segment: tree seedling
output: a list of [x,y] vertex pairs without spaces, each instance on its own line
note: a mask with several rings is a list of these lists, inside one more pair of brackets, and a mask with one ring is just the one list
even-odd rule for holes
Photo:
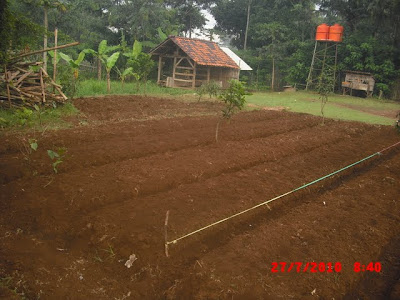
[[242,110],[246,101],[245,98],[246,95],[250,95],[246,90],[244,85],[240,81],[236,80],[230,80],[228,89],[223,92],[219,97],[226,105],[222,112],[222,118],[218,122],[216,128],[215,139],[218,144],[218,138],[219,128],[220,122],[224,119],[229,121],[237,109],[238,110]]
[[58,172],[58,168],[57,170],[58,165],[62,163],[64,158],[67,151],[68,150],[64,147],[60,147],[57,151],[49,150],[47,150],[47,153],[50,158],[53,162],[52,165],[54,173],[57,174]]
[[[33,138],[29,138],[27,141],[25,137],[21,137],[20,140],[22,145],[20,149],[20,151],[23,156],[23,158],[26,162],[29,168],[33,169],[31,158],[32,153],[37,151],[38,147],[38,143],[37,139]],[[33,172],[35,176],[36,171],[33,171]]]
[[320,75],[317,89],[320,96],[319,97],[321,101],[321,109],[322,121],[322,125],[324,125],[325,118],[324,109],[326,104],[327,104],[329,95],[333,90],[334,83],[333,80],[332,76],[329,76],[324,70]]
[[35,104],[34,103],[34,108],[37,113],[39,119],[39,123],[41,127],[42,125],[42,119],[41,117],[43,113],[44,113],[39,105]]

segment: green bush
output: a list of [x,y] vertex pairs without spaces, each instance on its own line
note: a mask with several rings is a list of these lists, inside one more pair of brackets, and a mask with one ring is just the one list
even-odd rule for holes
[[[219,95],[219,98],[224,102],[226,106],[222,111],[223,113],[222,118],[229,120],[233,115],[236,110],[242,110],[246,101],[244,96],[251,94],[247,92],[244,84],[237,80],[231,80],[229,83],[229,87],[224,92]],[[218,138],[219,126],[221,119],[217,123],[215,135],[216,142],[218,142]]]
[[76,95],[79,88],[79,79],[75,78],[72,68],[68,65],[62,64],[60,64],[57,70],[58,81],[59,81],[62,87],[62,89],[66,96],[70,98],[74,98]]
[[199,97],[198,101],[200,101],[202,97],[204,94],[208,94],[209,96],[209,98],[216,97],[217,97],[220,90],[220,86],[216,81],[212,80],[210,82],[202,84],[197,90],[197,93]]
[[246,90],[245,86],[240,81],[236,80],[231,80],[229,83],[229,87],[218,97],[227,105],[223,110],[223,117],[229,119],[231,118],[235,110],[241,110],[244,106],[245,102],[245,96],[250,95]]

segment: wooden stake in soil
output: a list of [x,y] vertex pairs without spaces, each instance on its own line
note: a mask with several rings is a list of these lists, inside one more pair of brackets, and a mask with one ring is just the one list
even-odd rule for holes
[[165,224],[164,228],[165,238],[165,251],[166,257],[169,257],[168,250],[168,238],[167,231],[168,227],[169,213],[169,209],[166,213]]
[[45,86],[43,78],[43,73],[44,69],[42,67],[39,72],[40,80],[42,95],[42,103],[45,103],[46,102],[45,93]]

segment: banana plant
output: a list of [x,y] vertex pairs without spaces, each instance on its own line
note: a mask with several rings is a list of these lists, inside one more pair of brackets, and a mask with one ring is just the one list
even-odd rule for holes
[[131,52],[124,53],[124,57],[125,55],[128,59],[129,60],[134,60],[138,58],[138,57],[142,52],[142,43],[136,40],[135,41],[133,45],[132,50]]
[[109,53],[120,49],[121,46],[117,45],[118,46],[108,46],[106,40],[103,40],[99,43],[97,51],[92,49],[85,49],[86,53],[90,54],[97,58],[98,64],[98,80],[101,80],[101,65],[104,64],[105,66]]
[[73,73],[76,81],[78,79],[79,73],[79,69],[80,65],[84,59],[84,58],[86,54],[86,50],[82,50],[79,54],[77,59],[75,60],[74,60],[68,55],[61,52],[59,52],[59,56],[65,61],[67,62],[73,71]]
[[116,69],[119,75],[119,77],[121,81],[122,88],[124,87],[124,83],[126,79],[128,76],[132,76],[136,77],[136,73],[133,72],[133,68],[131,67],[129,67],[122,71],[117,68]]
[[135,78],[137,85],[137,89],[139,92],[140,81],[144,82],[145,92],[146,90],[146,85],[147,77],[151,70],[154,64],[152,60],[150,55],[142,51],[142,43],[138,41],[135,41],[132,48],[132,51],[123,55],[128,57],[128,64],[133,67],[133,75]]
[[119,57],[120,53],[121,52],[115,52],[110,56],[106,58],[105,63],[106,70],[107,74],[107,91],[109,94],[111,89],[111,85],[110,74],[112,69],[115,65]]
[[[76,94],[78,82],[79,73],[79,69],[81,64],[84,59],[86,53],[85,49],[79,53],[77,60],[72,59],[69,55],[68,55],[61,52],[57,52],[57,56],[67,62],[72,71],[73,76],[71,80],[72,83],[71,88],[70,96],[72,97]],[[54,52],[52,56],[54,57]]]
[[[58,64],[60,60],[61,56],[60,58],[60,52],[57,52],[56,55],[56,63]],[[50,50],[52,51],[48,51],[48,53],[53,60],[54,60],[54,52],[55,54],[54,50]]]

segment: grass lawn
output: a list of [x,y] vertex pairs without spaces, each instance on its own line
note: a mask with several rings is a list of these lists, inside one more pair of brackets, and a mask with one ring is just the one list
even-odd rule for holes
[[[325,116],[330,118],[357,121],[374,124],[393,125],[396,113],[396,111],[400,111],[400,103],[384,100],[380,100],[373,98],[362,98],[337,95],[331,95],[324,109]],[[256,93],[246,97],[247,103],[250,104],[249,109],[258,108],[251,105],[273,107],[284,107],[289,111],[305,113],[321,116],[321,105],[318,93],[299,91],[297,92]],[[373,110],[376,112],[388,112],[393,111],[393,117],[389,117],[379,116],[359,110]]]
[[[76,97],[100,96],[108,95],[107,90],[107,85],[105,80],[98,81],[97,79],[91,79],[80,82],[77,91]],[[122,86],[121,81],[112,81],[110,94],[121,95],[144,94],[144,86],[140,84],[139,91],[135,82],[127,82]],[[193,90],[174,88],[169,88],[161,87],[154,83],[149,81],[146,86],[146,95],[180,95],[189,93],[193,93]]]
[[28,109],[16,109],[10,110],[0,109],[0,128],[28,129],[32,128],[40,131],[46,129],[56,129],[65,128],[71,126],[68,122],[64,120],[67,117],[79,114],[79,110],[70,102],[55,108],[43,108],[39,111]]

